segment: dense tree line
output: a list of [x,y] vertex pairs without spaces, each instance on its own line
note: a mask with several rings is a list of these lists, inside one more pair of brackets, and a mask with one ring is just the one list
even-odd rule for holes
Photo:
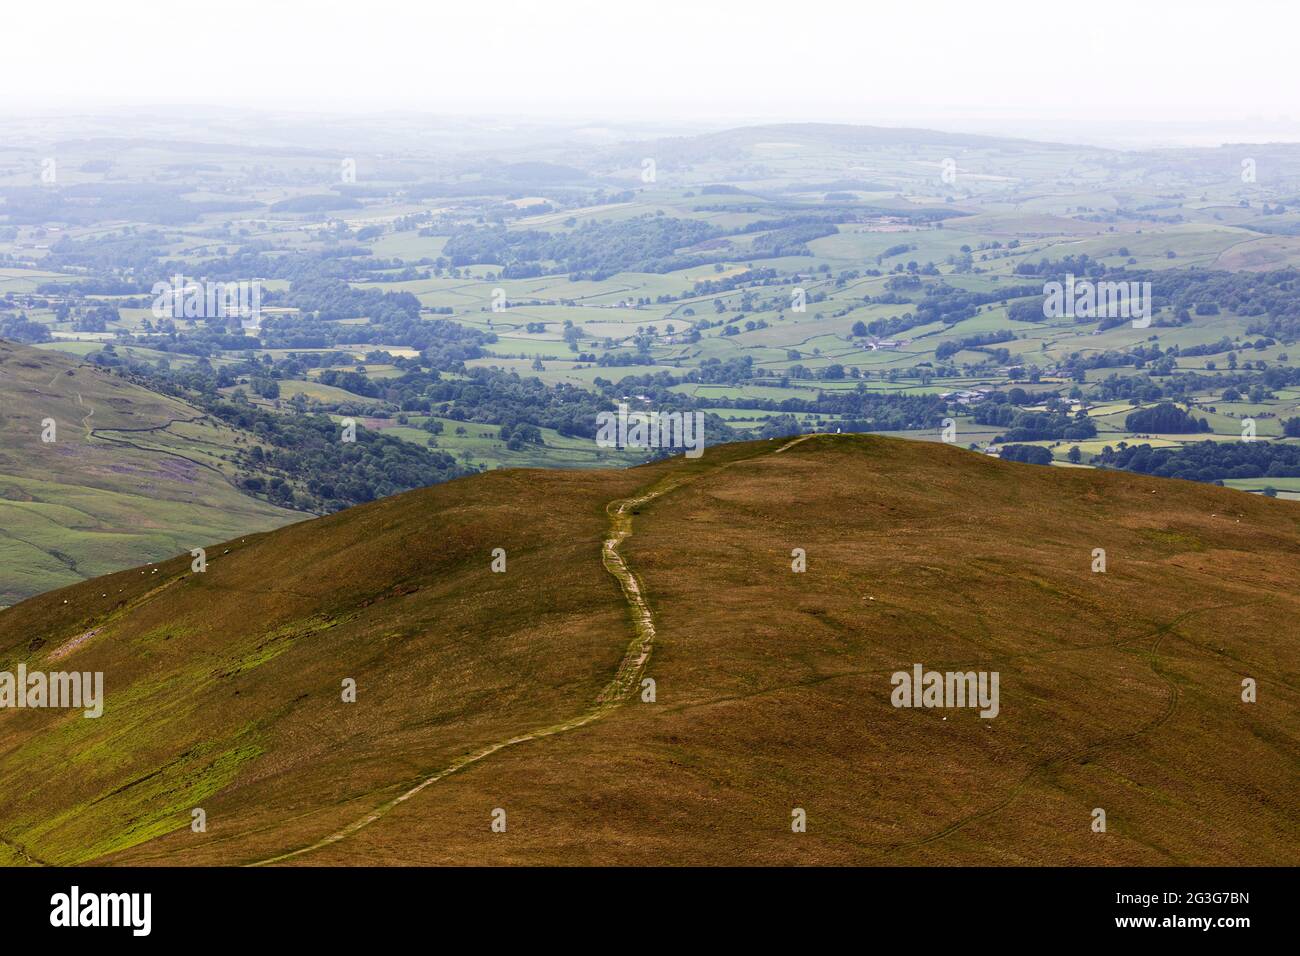
[[317,213],[329,211],[361,208],[361,203],[351,197],[338,194],[320,194],[292,197],[273,203],[269,210],[276,213]]
[[676,250],[722,236],[724,231],[703,221],[648,215],[620,221],[587,221],[570,232],[548,233],[536,230],[508,230],[503,227],[471,228],[455,232],[443,248],[454,266],[487,264],[503,266],[504,278],[525,278],[542,274],[544,264],[555,263],[549,271],[569,274],[575,278],[601,280],[622,271],[661,273],[714,260],[709,256],[679,256]]
[[[939,322],[950,326],[975,316],[985,306],[1006,303],[1013,299],[1039,291],[1036,287],[1011,287],[987,292],[974,292],[957,288],[943,282],[925,284],[917,275],[898,275],[887,281],[888,292],[870,301],[889,304],[915,303],[915,310],[902,315],[875,320],[866,325],[869,334],[879,337],[893,337],[914,327]],[[914,297],[914,289],[924,292],[919,300]]]
[[388,292],[372,288],[356,288],[341,279],[321,277],[295,280],[280,301],[323,321],[369,317],[373,323],[383,323],[398,313],[411,318],[418,318],[421,306],[419,300],[411,292]]
[[1000,447],[999,457],[1003,460],[1022,462],[1043,465],[1050,465],[1054,459],[1050,449],[1041,446],[1020,444],[1010,444]]
[[451,455],[358,426],[353,443],[341,441],[341,426],[324,415],[277,415],[240,402],[219,401],[210,403],[206,410],[232,425],[252,431],[258,438],[272,446],[268,452],[256,445],[239,454],[238,464],[249,472],[240,480],[245,490],[266,495],[274,503],[320,513],[328,512],[474,472],[457,464]]
[[982,306],[998,303],[1005,304],[1008,300],[1029,294],[1036,290],[1031,287],[1014,287],[982,292],[975,292],[954,287],[943,282],[926,287],[925,296],[917,303],[915,309],[916,325],[939,321],[947,325],[952,325],[975,316]]
[[812,222],[787,226],[766,232],[755,239],[752,248],[763,252],[765,256],[777,257],[788,256],[808,256],[812,254],[806,244],[810,241],[839,233],[836,226],[828,223]]
[[155,183],[97,182],[63,186],[53,185],[0,187],[0,197],[8,223],[39,225],[62,223],[78,225],[127,221],[174,225],[196,222],[203,214],[242,211],[263,207],[258,202],[231,200],[192,200],[183,197],[192,187]]
[[[945,341],[936,348],[936,360],[942,361],[963,350],[991,351],[986,346],[1014,340],[1016,336],[1011,330],[999,330],[974,335],[957,340]],[[1004,353],[1008,350],[997,350]]]
[[[1154,308],[1172,308],[1175,324],[1190,321],[1193,313],[1204,316],[1226,312],[1253,318],[1247,330],[1254,335],[1263,335],[1290,342],[1300,338],[1300,270],[1292,268],[1262,272],[1236,272],[1200,269],[1139,270],[1123,266],[1107,267],[1105,263],[1083,254],[1053,261],[1045,258],[1036,263],[1021,262],[1015,268],[1016,275],[1034,275],[1061,281],[1067,273],[1083,278],[1131,282],[1150,282]],[[1013,306],[1010,317],[1041,322],[1043,294],[1040,288],[1034,291],[1034,300]]]
[[1161,403],[1153,407],[1142,409],[1132,412],[1126,417],[1125,424],[1127,430],[1135,433],[1180,434],[1212,431],[1206,418],[1197,419],[1185,410],[1170,403]]
[[1092,461],[1096,465],[1163,477],[1170,477],[1205,482],[1214,482],[1226,479],[1243,479],[1300,477],[1300,445],[1264,441],[1246,442],[1223,442],[1207,440],[1171,448],[1154,448],[1145,444],[1103,449]]
[[0,338],[6,339],[28,345],[49,342],[53,338],[48,327],[41,323],[29,320],[25,313],[0,312]]
[[1145,403],[1157,402],[1163,398],[1183,402],[1204,391],[1234,388],[1247,392],[1262,388],[1266,396],[1273,391],[1300,383],[1300,368],[1288,366],[1272,366],[1261,370],[1241,368],[1219,372],[1204,372],[1196,370],[1175,371],[1157,376],[1149,372],[1130,375],[1113,374],[1092,384],[1091,399],[1100,402],[1127,400]]
[[[233,426],[249,431],[271,447],[269,451],[257,446],[241,448],[235,461],[240,470],[238,482],[244,490],[283,506],[316,513],[324,513],[475,472],[458,464],[449,454],[389,436],[357,425],[354,442],[343,442],[341,426],[322,414],[281,414],[262,409],[238,398],[225,398],[217,390],[235,384],[234,372],[226,366],[216,370],[204,359],[187,369],[175,370],[121,360],[110,347],[96,357],[104,365],[153,390],[180,397]],[[239,372],[257,375],[258,363],[250,361]]]

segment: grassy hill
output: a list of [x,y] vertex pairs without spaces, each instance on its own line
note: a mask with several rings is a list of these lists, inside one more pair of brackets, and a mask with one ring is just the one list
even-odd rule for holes
[[[415,491],[214,548],[207,572],[191,573],[188,557],[114,574],[29,600],[0,614],[0,668],[103,671],[107,698],[101,719],[55,710],[0,710],[0,776],[23,784],[0,791],[0,851],[12,863],[438,863],[1287,864],[1300,862],[1296,781],[1300,709],[1294,624],[1300,611],[1300,506],[1206,486],[1111,472],[1016,465],[948,446],[868,436],[837,435],[720,446],[703,455],[620,471],[499,471]],[[891,674],[917,665],[1000,673],[1000,713],[891,707]],[[1258,703],[1241,701],[1245,677],[1258,681]],[[791,832],[793,810],[807,812],[807,833]],[[1093,809],[1106,810],[1107,832],[1092,832]],[[492,572],[493,549],[506,549],[506,572]],[[807,571],[792,571],[793,548],[806,550]],[[1107,572],[1092,572],[1095,548],[1106,549]],[[190,829],[193,809],[206,812],[206,833]],[[655,701],[643,701],[642,679],[654,679]],[[505,811],[506,832],[492,831],[494,810]],[[346,680],[356,681],[356,702],[341,699]]]
[[[122,568],[124,564],[154,560],[216,542],[242,531],[269,529],[303,517],[244,495],[229,483],[226,459],[242,434],[185,403],[142,388],[72,357],[0,341],[0,606],[61,586]],[[47,418],[55,421],[54,442],[41,440]]]

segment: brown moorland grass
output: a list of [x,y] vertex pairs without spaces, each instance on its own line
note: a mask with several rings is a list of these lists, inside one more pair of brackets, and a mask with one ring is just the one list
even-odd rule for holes
[[[190,574],[188,557],[103,578],[30,600],[0,614],[0,668],[104,670],[108,690],[102,719],[48,710],[0,712],[0,775],[22,783],[0,792],[0,850],[11,862],[389,864],[407,863],[1294,864],[1299,861],[1297,639],[1300,506],[1206,486],[1116,473],[1008,464],[947,446],[841,434],[711,448],[703,457],[614,472],[500,471],[392,498],[213,549],[206,574]],[[653,704],[636,692],[583,723],[625,659],[635,634],[625,592],[600,559],[611,521],[607,504],[657,492],[631,508],[632,533],[618,547],[654,614]],[[999,671],[1001,713],[987,721],[968,709],[894,709],[889,675],[918,663],[937,670]],[[207,811],[207,833],[189,830],[191,808]],[[494,547],[507,549],[507,573],[490,571]],[[1244,677],[1258,681],[1259,702],[1241,701]],[[357,680],[357,703],[340,701],[343,678]],[[791,549],[807,551],[807,572],[791,571]],[[1092,573],[1093,548],[1106,549],[1107,573]],[[791,832],[793,809],[807,811],[807,833]],[[1093,808],[1106,810],[1107,832],[1091,831]],[[506,810],[507,832],[490,829],[494,809]]]

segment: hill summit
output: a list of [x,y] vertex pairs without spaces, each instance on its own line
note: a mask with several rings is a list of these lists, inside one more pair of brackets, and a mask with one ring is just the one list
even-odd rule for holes
[[10,863],[193,864],[787,864],[1293,864],[1298,860],[1296,622],[1300,615],[1300,508],[1293,503],[1132,474],[1005,463],[953,447],[859,435],[820,435],[709,448],[699,460],[676,459],[622,471],[497,471],[407,493],[210,548],[203,572],[186,555],[46,593],[0,613],[0,672],[104,674],[103,716],[49,707],[0,707],[0,775],[22,784],[0,792],[0,851]]

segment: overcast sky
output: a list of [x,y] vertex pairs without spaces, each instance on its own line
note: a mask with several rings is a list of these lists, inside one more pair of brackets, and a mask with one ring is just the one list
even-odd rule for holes
[[56,6],[18,0],[0,13],[0,109],[7,113],[166,102],[345,111],[417,110],[441,113],[636,120],[684,120],[723,124],[761,120],[822,120],[1004,131],[1017,124],[1059,132],[1057,138],[1092,139],[1100,129],[1138,138],[1177,126],[1209,140],[1300,139],[1296,41],[1300,4],[1293,0],[1237,2],[1101,0],[1070,4],[1023,0],[875,2],[680,0],[457,0],[225,0],[215,3],[162,0],[66,0]]

